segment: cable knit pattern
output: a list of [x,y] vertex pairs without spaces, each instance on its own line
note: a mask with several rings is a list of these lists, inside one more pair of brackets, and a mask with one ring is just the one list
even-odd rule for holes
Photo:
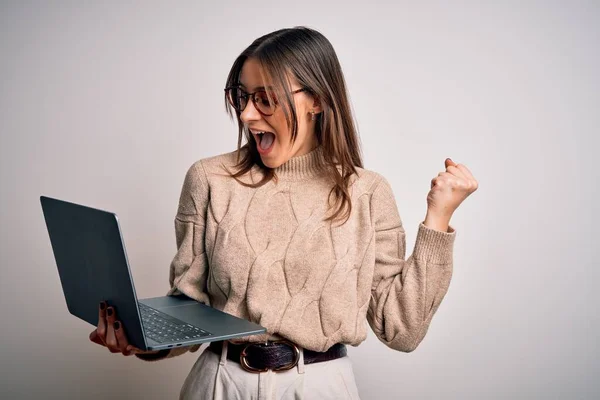
[[[285,337],[308,349],[322,351],[339,342],[356,346],[367,337],[367,321],[378,338],[389,347],[404,352],[414,351],[425,335],[432,319],[448,289],[452,272],[452,251],[456,232],[451,226],[447,232],[439,232],[420,224],[413,254],[405,260],[405,234],[391,187],[386,179],[373,171],[362,169],[353,177],[350,189],[353,208],[349,219],[344,225],[323,221],[328,214],[328,197],[331,187],[324,178],[323,148],[319,147],[305,155],[294,157],[276,170],[277,180],[256,189],[244,187],[228,176],[223,166],[232,170],[236,160],[236,151],[200,160],[191,166],[186,175],[175,220],[177,251],[170,268],[170,294],[181,293],[231,314],[257,323],[267,328],[267,334],[244,337],[235,341],[264,341],[269,338]],[[249,182],[257,182],[262,172],[256,166],[243,178]],[[166,357],[180,354],[185,349],[178,349]]]

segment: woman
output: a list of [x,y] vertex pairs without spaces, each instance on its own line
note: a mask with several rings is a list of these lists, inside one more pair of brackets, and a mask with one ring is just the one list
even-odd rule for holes
[[[170,294],[183,293],[203,303],[266,327],[267,333],[224,342],[213,342],[200,356],[181,389],[181,398],[251,399],[307,398],[312,399],[359,398],[351,365],[345,345],[358,346],[367,336],[366,320],[380,340],[392,349],[411,353],[422,340],[447,290],[452,274],[452,252],[456,231],[448,224],[453,213],[467,196],[477,189],[477,182],[466,167],[445,159],[445,170],[431,181],[426,218],[419,225],[414,253],[405,260],[405,234],[391,187],[385,177],[363,168],[357,134],[339,61],[329,41],[317,31],[303,27],[276,31],[255,40],[235,61],[227,79],[225,94],[227,111],[239,121],[238,151],[196,161],[186,173],[175,223],[178,250],[170,267]],[[90,335],[91,340],[114,351],[148,360],[159,360],[198,350],[198,346],[147,353],[130,346],[114,309],[101,304],[98,328]]]

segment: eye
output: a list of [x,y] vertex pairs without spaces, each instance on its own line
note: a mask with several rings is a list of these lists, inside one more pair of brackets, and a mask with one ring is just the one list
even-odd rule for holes
[[[256,101],[260,103],[264,106],[269,107],[271,106],[271,103],[267,94],[268,93],[264,91],[260,91],[256,93]],[[270,95],[274,105],[278,104],[276,96],[274,92],[269,92],[269,96]]]

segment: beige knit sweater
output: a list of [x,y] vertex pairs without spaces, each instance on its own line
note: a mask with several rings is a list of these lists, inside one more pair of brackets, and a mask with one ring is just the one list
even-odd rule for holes
[[[278,183],[272,181],[257,189],[244,187],[228,176],[223,166],[234,172],[236,151],[200,160],[192,165],[186,175],[175,220],[176,239],[178,250],[170,266],[170,294],[181,293],[231,314],[257,323],[267,328],[267,334],[247,337],[236,341],[263,341],[267,338],[288,338],[306,349],[324,351],[337,342],[356,346],[367,337],[367,321],[378,338],[389,347],[404,352],[413,351],[423,339],[432,319],[448,289],[453,267],[453,245],[456,233],[451,226],[447,232],[436,231],[420,223],[413,254],[405,260],[405,233],[390,184],[382,175],[360,168],[350,187],[352,210],[349,220],[343,225],[322,221],[328,215],[327,200],[331,188],[324,178],[322,146],[305,155],[294,157],[277,169]],[[262,174],[256,166],[244,179],[256,183]],[[189,349],[171,349],[165,357],[173,357]]]

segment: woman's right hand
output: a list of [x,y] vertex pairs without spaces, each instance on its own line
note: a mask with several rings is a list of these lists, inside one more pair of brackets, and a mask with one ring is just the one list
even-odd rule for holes
[[96,329],[92,331],[89,337],[92,342],[108,348],[111,353],[121,353],[126,356],[130,356],[136,354],[156,354],[160,351],[145,351],[130,345],[127,339],[124,328],[121,322],[117,320],[116,310],[104,301],[100,303],[98,325]]

